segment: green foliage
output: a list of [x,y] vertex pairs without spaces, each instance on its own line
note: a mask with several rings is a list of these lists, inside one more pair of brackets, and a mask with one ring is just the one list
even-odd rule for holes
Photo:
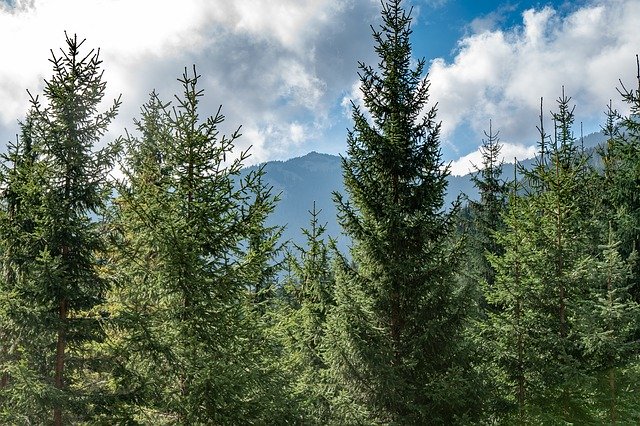
[[98,363],[93,345],[103,340],[99,308],[111,283],[99,271],[105,243],[101,224],[94,217],[101,212],[108,199],[107,175],[112,167],[116,146],[109,146],[97,151],[95,147],[118,111],[119,99],[105,112],[97,112],[107,86],[102,80],[101,63],[98,52],[79,54],[83,41],[66,36],[67,50],[61,50],[61,56],[52,55],[53,76],[45,82],[44,104],[36,97],[31,96],[31,108],[22,128],[21,136],[4,157],[2,211],[2,236],[3,276],[1,305],[2,329],[6,336],[1,362],[3,374],[1,419],[9,423],[50,423],[52,411],[54,424],[74,422],[90,419],[108,399],[109,390],[101,382],[106,363]]
[[[476,170],[472,180],[480,195],[479,201],[473,201],[469,202],[472,213],[472,227],[471,235],[473,243],[471,247],[472,251],[482,254],[486,253],[493,254],[498,254],[500,250],[492,235],[502,227],[501,214],[506,206],[508,187],[502,178],[503,170],[503,163],[499,158],[502,147],[498,136],[499,132],[494,133],[490,121],[489,132],[484,132],[487,139],[483,139],[480,150],[483,160],[481,168]],[[490,286],[495,278],[491,267],[486,259],[481,259],[479,267],[481,276]]]
[[547,137],[541,127],[542,148],[536,167],[531,171],[524,171],[529,193],[521,197],[515,187],[510,198],[508,212],[504,217],[505,229],[497,233],[498,242],[504,247],[504,254],[490,257],[498,275],[493,287],[486,286],[485,297],[492,308],[487,323],[487,331],[495,362],[502,380],[503,396],[518,408],[518,417],[523,420],[526,412],[534,415],[538,407],[544,407],[543,411],[550,411],[550,401],[556,402],[561,394],[561,416],[566,417],[570,409],[569,393],[563,386],[575,376],[579,360],[577,344],[572,328],[573,313],[584,292],[580,277],[573,272],[585,246],[579,219],[583,210],[581,191],[585,184],[581,174],[582,160],[577,153],[571,130],[573,111],[569,107],[569,99],[564,94],[558,101],[560,111],[553,115],[557,125],[555,143],[544,150]]
[[[623,117],[609,105],[607,112],[607,122],[603,129],[608,138],[607,145],[600,151],[604,164],[604,171],[601,184],[603,188],[601,197],[603,206],[611,222],[617,237],[621,242],[622,255],[629,256],[633,251],[640,252],[640,125],[638,121],[640,114],[640,61],[638,63],[637,89],[629,90],[623,85],[619,90],[624,101],[629,105],[630,113],[629,117]],[[636,264],[634,271],[634,278],[631,291],[637,303],[640,301],[640,266]]]
[[140,139],[130,136],[125,140],[126,151],[121,167],[125,178],[118,188],[115,216],[114,273],[120,282],[112,301],[118,327],[110,330],[124,369],[122,385],[126,386],[133,402],[130,407],[136,421],[187,424],[247,422],[259,422],[278,417],[286,418],[288,405],[277,396],[285,391],[269,361],[270,346],[259,318],[255,316],[247,291],[265,280],[265,261],[274,255],[271,238],[264,242],[263,220],[273,207],[274,199],[262,184],[260,170],[239,180],[240,171],[247,152],[228,160],[239,132],[220,137],[218,127],[224,119],[219,110],[214,116],[199,120],[198,108],[203,92],[197,86],[199,78],[194,69],[193,76],[185,72],[180,80],[184,91],[172,109],[152,93],[150,101],[142,108],[142,119],[137,123]]
[[[555,132],[552,144],[541,125],[541,152],[533,171],[523,170],[525,189],[513,188],[504,218],[505,228],[495,235],[505,253],[489,257],[498,274],[494,286],[486,286],[484,294],[492,310],[480,331],[488,345],[495,366],[494,377],[500,396],[513,409],[506,409],[506,418],[525,423],[562,422],[589,423],[613,420],[623,412],[615,393],[616,377],[628,365],[625,361],[634,353],[630,335],[637,322],[637,306],[629,298],[629,281],[634,260],[620,255],[612,233],[604,236],[602,222],[609,216],[601,214],[601,205],[594,193],[599,178],[588,166],[586,155],[577,148],[572,132],[573,111],[564,93],[558,100],[558,112],[553,114]],[[609,376],[609,388],[599,386],[596,377]]]
[[439,142],[440,125],[436,121],[435,106],[423,113],[428,97],[429,82],[423,77],[424,61],[419,60],[415,69],[411,69],[410,16],[401,8],[400,1],[383,2],[381,30],[372,32],[380,59],[379,72],[364,64],[359,65],[364,105],[371,117],[371,123],[359,106],[353,106],[354,129],[348,134],[348,156],[343,159],[344,181],[350,198],[348,202],[336,193],[340,223],[353,240],[353,265],[340,255],[336,261],[336,306],[329,318],[329,360],[333,376],[340,393],[337,401],[347,419],[360,418],[363,422],[408,424],[431,423],[448,423],[474,410],[473,384],[465,374],[464,345],[461,336],[466,317],[467,294],[465,288],[459,287],[454,275],[462,246],[454,238],[454,220],[458,205],[445,212],[443,203],[449,170],[442,163]]
[[326,424],[332,422],[331,392],[328,377],[328,367],[325,360],[327,324],[326,320],[328,312],[333,305],[333,291],[334,283],[328,246],[323,236],[327,227],[318,223],[319,211],[315,209],[315,203],[310,213],[310,227],[302,230],[307,242],[305,246],[294,245],[295,252],[288,253],[287,260],[289,271],[281,296],[282,305],[275,315],[278,321],[275,328],[283,345],[283,363],[293,379],[293,394],[301,403],[301,421],[306,424]]
[[[498,136],[499,132],[494,132],[490,121],[489,131],[484,133],[487,139],[483,139],[480,150],[483,160],[481,167],[476,167],[476,171],[472,178],[472,182],[478,190],[480,197],[478,201],[469,200],[468,204],[461,210],[458,218],[461,228],[461,232],[466,238],[466,245],[465,260],[462,264],[460,274],[463,280],[473,283],[481,283],[490,288],[495,283],[495,271],[487,258],[491,255],[495,256],[502,253],[502,248],[496,240],[495,233],[505,227],[501,215],[506,208],[508,187],[502,177],[503,173],[503,163],[499,158],[502,147]],[[487,305],[480,296],[479,307],[486,310]]]

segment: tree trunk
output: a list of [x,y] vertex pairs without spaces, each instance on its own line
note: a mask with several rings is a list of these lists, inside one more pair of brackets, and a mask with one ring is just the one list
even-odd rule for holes
[[[65,352],[66,336],[66,323],[68,315],[68,298],[64,298],[60,301],[59,308],[59,314],[60,324],[58,328],[58,333],[56,351],[55,374],[55,386],[60,392],[63,388],[63,376]],[[54,425],[58,426],[62,426],[62,407],[58,403],[54,409]]]
[[617,421],[617,415],[616,410],[617,412],[616,401],[616,385],[615,368],[611,367],[609,370],[609,380],[610,402],[610,413],[611,425],[615,425]]

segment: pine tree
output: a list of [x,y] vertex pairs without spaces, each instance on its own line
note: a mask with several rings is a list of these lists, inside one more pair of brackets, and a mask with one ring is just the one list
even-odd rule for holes
[[362,109],[353,105],[354,129],[348,134],[348,156],[343,159],[344,182],[349,196],[349,202],[336,193],[340,224],[353,241],[352,263],[338,256],[336,270],[336,306],[329,319],[329,359],[336,386],[340,393],[335,402],[335,410],[352,421],[410,424],[445,423],[472,413],[475,407],[473,396],[474,383],[463,375],[465,364],[461,335],[466,319],[466,290],[457,284],[455,273],[462,245],[454,239],[457,204],[447,211],[444,205],[448,168],[443,165],[439,145],[440,124],[436,122],[436,107],[423,111],[428,99],[429,82],[423,75],[424,59],[412,70],[410,15],[401,7],[400,0],[383,2],[381,30],[372,32],[380,59],[379,71],[360,63],[360,77],[365,107],[372,121]]
[[495,233],[503,227],[501,214],[506,207],[507,195],[507,185],[502,178],[503,163],[499,158],[502,147],[498,136],[499,132],[493,132],[491,120],[488,133],[484,131],[487,139],[483,139],[480,151],[483,159],[481,168],[476,168],[476,172],[472,177],[472,181],[479,192],[480,200],[469,202],[470,218],[470,227],[467,231],[469,240],[468,247],[468,262],[471,266],[470,275],[475,279],[480,280],[491,288],[495,280],[495,272],[487,258],[488,255],[500,255],[501,249],[494,237]]
[[101,375],[92,345],[103,340],[100,324],[102,320],[98,310],[111,283],[99,273],[100,254],[106,244],[96,217],[104,207],[109,195],[107,176],[113,165],[116,145],[96,150],[96,146],[116,114],[120,101],[116,100],[111,108],[98,113],[106,88],[102,75],[99,51],[92,50],[87,54],[80,53],[84,40],[66,36],[67,49],[57,56],[52,51],[53,76],[45,82],[43,104],[38,97],[31,97],[31,106],[19,143],[10,149],[6,165],[4,203],[6,209],[3,224],[4,252],[3,327],[11,330],[9,344],[13,356],[4,362],[3,417],[9,423],[50,423],[52,412],[54,424],[90,419],[104,402],[105,388],[91,379]]
[[[587,378],[592,371],[584,345],[598,332],[596,325],[590,328],[586,325],[602,322],[593,313],[593,291],[602,288],[603,282],[599,264],[601,255],[597,249],[601,236],[597,202],[591,189],[596,187],[595,172],[589,168],[587,155],[578,148],[572,131],[573,109],[564,93],[558,100],[558,112],[552,114],[555,126],[552,141],[544,131],[542,112],[540,118],[541,150],[534,167],[531,171],[522,170],[525,176],[523,190],[511,194],[504,230],[497,233],[498,241],[504,246],[505,254],[491,257],[497,275],[495,288],[487,288],[486,299],[496,308],[489,315],[485,332],[493,352],[504,397],[518,408],[513,418],[523,422],[592,422],[599,417],[591,408],[589,384]],[[613,262],[612,254],[607,251],[606,262]],[[616,268],[625,266],[616,262]]]
[[[624,101],[629,105],[630,113],[628,117],[623,117],[609,106],[607,113],[607,123],[603,129],[608,138],[607,143],[601,154],[604,161],[603,183],[605,187],[603,193],[606,197],[603,202],[612,217],[614,230],[621,242],[620,250],[623,257],[628,257],[633,251],[640,252],[640,199],[639,195],[640,175],[640,62],[636,56],[638,73],[637,80],[638,87],[633,90],[627,89],[622,82],[619,91]],[[640,303],[640,264],[636,264],[633,273],[631,291],[636,301]]]
[[180,81],[184,89],[173,107],[163,102],[154,93],[142,112],[142,119],[136,124],[142,137],[129,136],[126,140],[126,151],[122,166],[125,179],[119,187],[116,202],[116,273],[122,283],[112,299],[120,329],[112,330],[116,353],[121,353],[123,393],[131,395],[131,418],[141,421],[187,424],[248,422],[259,423],[278,417],[286,418],[291,407],[279,397],[288,389],[271,366],[270,351],[273,345],[253,313],[255,307],[246,292],[263,278],[265,261],[271,254],[272,244],[250,244],[251,240],[264,233],[263,220],[274,207],[274,199],[262,183],[260,171],[241,177],[240,173],[246,152],[233,159],[229,158],[240,131],[220,137],[218,128],[225,118],[219,111],[214,115],[201,121],[198,109],[203,91],[197,87],[199,79],[194,67],[192,76],[185,71]]
[[320,225],[318,217],[322,210],[316,210],[315,201],[310,214],[310,227],[302,230],[306,240],[306,246],[294,244],[294,253],[287,253],[290,275],[285,282],[282,298],[283,305],[278,313],[278,331],[283,341],[285,364],[295,382],[293,388],[294,395],[302,401],[302,422],[314,424],[328,424],[331,420],[331,401],[328,391],[327,375],[328,368],[324,355],[326,343],[327,314],[333,303],[333,279],[329,247],[324,238],[327,225]]

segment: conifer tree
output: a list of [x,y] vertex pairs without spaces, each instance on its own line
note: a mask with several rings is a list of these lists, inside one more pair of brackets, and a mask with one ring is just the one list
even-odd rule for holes
[[331,423],[331,400],[328,394],[327,378],[328,368],[324,355],[326,343],[326,322],[328,311],[333,305],[333,278],[329,248],[324,238],[326,226],[319,223],[318,216],[322,210],[316,210],[315,201],[310,214],[310,227],[302,230],[306,240],[306,246],[294,244],[295,253],[288,253],[288,260],[290,275],[285,282],[284,293],[282,298],[284,303],[278,315],[279,319],[278,330],[282,340],[285,353],[285,364],[295,382],[293,388],[294,395],[302,401],[302,419],[303,423],[326,424]]
[[230,136],[219,136],[219,127],[225,117],[219,112],[205,119],[199,118],[199,106],[203,91],[198,88],[199,77],[194,69],[192,74],[185,72],[180,80],[184,91],[173,107],[163,102],[154,93],[142,112],[142,118],[137,124],[141,137],[128,136],[122,168],[126,178],[118,188],[116,223],[118,231],[114,250],[120,286],[112,304],[120,307],[116,319],[121,328],[112,330],[116,353],[121,353],[123,393],[131,395],[130,417],[136,421],[187,424],[218,423],[262,423],[274,418],[286,418],[291,407],[278,396],[286,393],[286,384],[280,382],[269,355],[273,345],[267,338],[264,328],[253,314],[253,301],[247,297],[247,291],[263,278],[265,260],[273,255],[271,243],[251,245],[250,240],[264,234],[263,221],[274,205],[274,199],[261,182],[261,170],[241,178],[240,171],[247,152],[230,159],[235,140],[240,136],[238,130]]
[[333,378],[339,394],[335,401],[336,412],[351,422],[413,424],[452,423],[456,418],[472,414],[475,406],[472,390],[476,385],[464,375],[464,353],[461,335],[466,319],[467,290],[459,286],[454,276],[462,245],[453,237],[458,203],[447,211],[444,200],[449,170],[442,162],[439,144],[440,124],[436,122],[436,107],[425,109],[428,98],[429,82],[423,75],[425,62],[421,59],[412,70],[410,14],[401,7],[401,0],[383,1],[381,30],[372,32],[380,59],[379,70],[360,63],[360,78],[365,107],[372,121],[360,107],[353,105],[354,129],[348,133],[348,154],[343,160],[344,181],[349,197],[348,201],[336,193],[340,222],[346,234],[353,238],[352,262],[341,256],[336,261],[336,306],[329,319],[329,358]]
[[536,310],[537,294],[540,283],[531,270],[531,265],[535,265],[537,252],[532,240],[528,237],[534,230],[535,210],[530,209],[527,200],[518,195],[519,187],[516,172],[508,200],[508,207],[502,214],[504,227],[496,233],[496,241],[504,250],[499,254],[489,254],[488,259],[496,272],[495,282],[490,286],[483,286],[485,300],[488,306],[486,319],[481,320],[479,328],[482,343],[488,347],[495,365],[493,380],[498,390],[498,394],[493,396],[499,412],[495,414],[498,418],[513,408],[517,411],[517,417],[522,425],[525,420],[527,403],[532,397],[535,372],[541,367],[535,361],[533,343],[530,332],[539,326]]
[[[631,285],[632,268],[637,260],[635,251],[630,259],[623,259],[619,252],[620,243],[613,240],[614,234],[611,228],[607,243],[600,246],[600,254],[596,257],[588,257],[583,261],[584,276],[589,285],[589,294],[582,304],[581,320],[577,325],[580,329],[589,375],[595,386],[594,417],[603,423],[608,422],[615,424],[619,421],[640,421],[640,413],[637,408],[638,398],[628,391],[640,385],[640,378],[628,374],[627,367],[635,360],[640,344],[632,338],[640,320],[640,307],[631,297],[629,290]],[[607,415],[600,415],[604,411]]]
[[[614,255],[610,240],[604,253],[597,250],[601,227],[598,221],[598,204],[592,195],[591,188],[595,187],[594,173],[587,168],[587,158],[582,150],[578,150],[572,133],[573,111],[569,104],[570,99],[563,94],[558,100],[558,112],[552,114],[555,123],[553,140],[547,137],[541,122],[541,150],[533,169],[525,172],[524,187],[519,196],[515,190],[509,200],[508,213],[505,217],[505,229],[498,232],[498,241],[504,246],[505,254],[490,257],[497,273],[495,288],[486,288],[485,298],[496,308],[488,316],[486,336],[493,351],[504,396],[518,408],[514,420],[537,423],[566,421],[582,423],[602,420],[591,401],[591,386],[586,378],[592,373],[597,336],[602,334],[602,320],[597,311],[610,310],[611,305],[595,308],[602,300],[603,288],[624,286],[621,273],[629,264]],[[615,274],[618,285],[611,282]]]
[[2,328],[10,330],[10,337],[5,343],[10,347],[11,357],[2,361],[6,380],[2,389],[3,407],[1,414],[5,423],[53,423],[57,425],[91,419],[103,403],[105,388],[91,379],[100,376],[100,364],[92,360],[92,344],[102,340],[100,306],[111,283],[99,273],[100,255],[105,243],[97,217],[105,205],[110,191],[106,181],[113,164],[116,145],[96,150],[96,146],[118,111],[119,99],[103,113],[97,110],[104,97],[106,85],[102,78],[99,50],[80,54],[84,40],[66,36],[66,49],[58,56],[52,52],[53,76],[45,82],[43,102],[37,97],[31,97],[31,109],[22,128],[22,137],[5,158],[3,237],[3,269]]
[[[263,193],[256,194],[253,204],[255,214],[262,214],[261,218],[255,218],[256,225],[248,239],[246,259],[252,264],[252,268],[245,268],[248,296],[258,314],[264,315],[272,308],[275,301],[278,284],[278,275],[283,266],[283,260],[275,260],[282,255],[285,246],[280,242],[284,228],[279,226],[265,226],[268,214],[272,211],[272,205],[278,201],[278,197],[272,197],[269,190]],[[262,174],[262,169],[257,172]]]
[[469,263],[471,267],[471,277],[481,280],[488,286],[492,286],[495,280],[495,272],[487,259],[487,255],[497,255],[501,254],[501,249],[495,240],[494,235],[502,226],[501,215],[506,206],[507,196],[507,186],[502,177],[503,162],[499,158],[502,147],[499,138],[499,132],[494,132],[490,121],[488,134],[485,130],[485,135],[487,139],[483,139],[480,150],[483,160],[481,168],[476,168],[476,172],[472,177],[472,181],[479,192],[480,200],[469,202],[471,228],[467,230],[469,235],[468,252]]
[[[628,257],[631,253],[640,251],[640,176],[640,62],[636,56],[638,73],[637,80],[637,88],[629,90],[621,83],[619,90],[624,102],[628,104],[630,111],[629,116],[623,117],[609,106],[607,113],[607,122],[603,130],[609,139],[601,154],[604,161],[603,186],[603,193],[606,197],[602,203],[609,212],[615,232],[621,243],[620,249],[622,257]],[[640,264],[636,264],[633,271],[631,291],[636,302],[640,303]],[[606,227],[610,222],[604,221]]]

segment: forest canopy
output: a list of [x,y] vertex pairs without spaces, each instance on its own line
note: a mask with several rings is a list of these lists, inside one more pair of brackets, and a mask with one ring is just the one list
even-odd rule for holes
[[371,28],[378,64],[358,63],[362,103],[351,102],[353,124],[346,136],[348,149],[341,162],[346,193],[333,193],[340,226],[352,245],[342,253],[319,219],[320,207],[311,204],[303,245],[281,240],[284,224],[267,225],[278,200],[261,167],[244,170],[250,151],[237,151],[240,123],[227,135],[223,108],[203,112],[201,102],[206,95],[196,66],[185,68],[178,80],[182,91],[169,98],[153,90],[127,133],[109,142],[105,137],[120,108],[120,98],[108,101],[100,52],[75,35],[65,34],[65,46],[51,56],[52,74],[40,95],[32,94],[18,137],[3,150],[0,174],[0,422],[6,424],[637,424],[640,420],[640,61],[636,83],[621,82],[617,90],[631,112],[626,116],[605,104],[602,128],[607,140],[595,150],[585,149],[575,131],[574,101],[562,86],[550,113],[553,128],[544,128],[547,104],[540,103],[538,151],[532,168],[516,166],[512,179],[505,179],[498,122],[490,121],[481,148],[483,162],[472,177],[480,198],[472,201],[461,195],[453,205],[445,204],[450,168],[442,159],[437,99],[431,99],[425,60],[412,58],[412,13],[398,0],[382,2],[382,25]]

